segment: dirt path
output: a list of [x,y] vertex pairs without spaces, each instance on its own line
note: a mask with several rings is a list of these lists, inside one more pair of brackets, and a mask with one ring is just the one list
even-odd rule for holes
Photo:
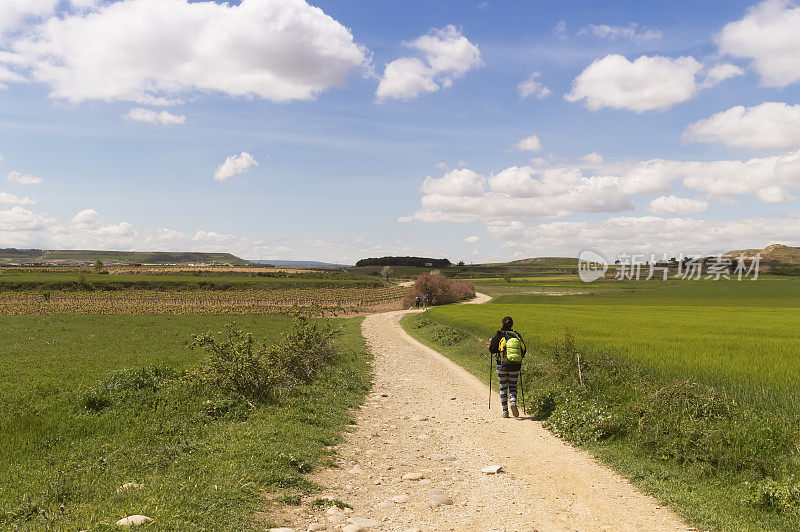
[[[330,489],[322,495],[337,498],[354,506],[352,511],[331,510],[314,515],[295,513],[296,530],[335,530],[343,529],[353,517],[375,521],[351,523],[345,530],[404,530],[505,531],[588,530],[687,530],[681,520],[586,453],[561,441],[533,420],[501,419],[497,395],[493,399],[491,412],[487,409],[488,387],[445,357],[413,340],[398,324],[402,311],[368,316],[361,329],[374,354],[374,390],[357,415],[357,424],[338,450],[340,468],[322,470],[311,478]],[[502,465],[503,473],[487,475],[480,470],[490,465]],[[409,481],[408,476],[424,478]]]

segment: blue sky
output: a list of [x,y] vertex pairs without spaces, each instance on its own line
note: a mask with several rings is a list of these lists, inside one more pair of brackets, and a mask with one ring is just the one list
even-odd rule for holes
[[227,4],[178,0],[31,0],[0,3],[0,247],[90,248],[229,251],[248,258],[312,259],[343,262],[385,254],[422,254],[478,262],[547,255],[575,256],[586,247],[606,253],[708,253],[772,243],[800,244],[800,215],[795,196],[800,188],[800,49],[800,7],[791,2],[615,2],[601,8],[594,2],[551,3],[526,1],[446,2],[251,0]]

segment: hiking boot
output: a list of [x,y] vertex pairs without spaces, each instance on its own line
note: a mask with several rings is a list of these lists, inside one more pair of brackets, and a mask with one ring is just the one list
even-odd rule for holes
[[502,415],[503,418],[509,418],[509,413],[506,411],[504,411]]
[[511,404],[510,407],[511,412],[514,418],[519,417],[519,412],[517,407],[516,404]]

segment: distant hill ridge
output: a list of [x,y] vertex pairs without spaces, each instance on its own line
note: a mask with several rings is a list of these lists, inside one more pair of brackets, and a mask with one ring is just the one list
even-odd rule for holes
[[743,255],[747,258],[760,254],[762,260],[774,260],[783,263],[800,263],[800,247],[794,247],[781,244],[772,244],[760,250],[758,249],[749,249],[735,250],[728,252],[728,255],[736,257],[736,256]]
[[125,251],[95,250],[50,250],[5,248],[0,250],[0,264],[17,263],[27,264],[40,263],[59,265],[81,263],[92,263],[98,260],[110,263],[172,264],[187,263],[219,264],[234,265],[246,265],[250,263],[229,253],[179,252],[147,252]]
[[349,265],[316,261],[290,260],[252,260],[251,263],[255,264],[268,265],[286,268],[308,268],[331,269],[341,269],[349,267],[351,266]]
[[560,265],[573,264],[578,264],[578,259],[574,257],[537,257],[533,258],[530,258],[513,261],[510,264],[540,264],[545,265],[556,264]]

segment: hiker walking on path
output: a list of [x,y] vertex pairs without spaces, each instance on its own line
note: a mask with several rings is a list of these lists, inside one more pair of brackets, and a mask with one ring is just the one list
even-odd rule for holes
[[418,310],[420,307],[420,302],[421,300],[419,296],[417,295],[414,300],[415,306]]
[[427,308],[429,301],[429,297],[427,293],[423,295],[423,308]]
[[489,346],[490,356],[495,356],[496,362],[496,369],[500,386],[500,395],[503,417],[509,418],[509,407],[514,417],[518,417],[519,413],[517,407],[517,386],[523,359],[526,353],[526,348],[522,336],[517,332],[513,330],[513,319],[508,316],[502,319],[501,327],[492,339]]

